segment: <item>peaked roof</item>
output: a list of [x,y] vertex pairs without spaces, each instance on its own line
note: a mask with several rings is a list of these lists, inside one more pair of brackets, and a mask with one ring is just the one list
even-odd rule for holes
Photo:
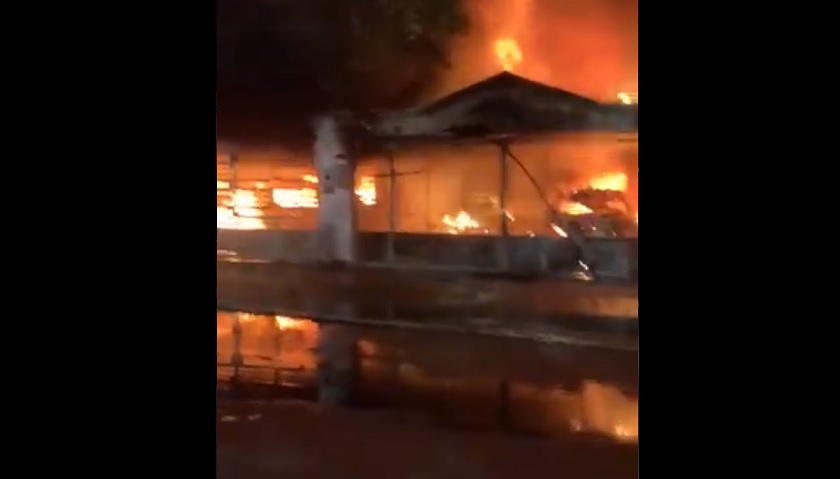
[[571,102],[579,106],[595,108],[601,105],[594,100],[545,84],[505,71],[473,84],[435,101],[419,109],[423,113],[430,113],[464,101],[474,96],[497,93],[516,93],[536,98],[542,98],[547,100]]
[[483,140],[502,137],[520,137],[568,132],[637,132],[637,106],[605,104],[555,87],[530,80],[504,71],[424,106],[408,110],[381,113],[372,124],[371,132],[377,138],[397,141],[434,140],[452,139],[457,140]]

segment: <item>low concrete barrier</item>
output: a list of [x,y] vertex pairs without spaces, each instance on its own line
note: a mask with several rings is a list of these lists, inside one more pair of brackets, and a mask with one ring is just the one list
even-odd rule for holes
[[[483,271],[502,271],[520,274],[569,273],[577,267],[577,251],[572,240],[556,237],[516,237],[480,236],[398,233],[393,236],[393,266],[404,266],[461,269]],[[238,259],[255,261],[305,263],[315,261],[313,231],[297,231],[257,230],[251,231],[217,230],[217,250],[234,253]],[[634,281],[638,274],[638,239],[590,239],[589,243],[595,259],[594,263],[595,271],[601,278],[629,281]],[[388,264],[389,233],[359,233],[357,250],[360,263]],[[503,248],[507,253],[507,268],[500,267],[500,252]]]

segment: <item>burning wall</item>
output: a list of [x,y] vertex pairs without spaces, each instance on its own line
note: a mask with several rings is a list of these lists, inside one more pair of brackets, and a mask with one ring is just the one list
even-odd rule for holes
[[[508,189],[505,198],[505,208],[510,235],[525,236],[558,234],[551,227],[551,208],[579,217],[602,216],[610,209],[632,220],[638,213],[638,143],[621,141],[614,135],[600,134],[561,135],[548,142],[514,145],[511,151],[536,181],[538,188],[515,162],[508,158]],[[501,176],[498,147],[491,145],[452,146],[440,145],[414,149],[398,153],[395,157],[397,175],[395,197],[397,231],[419,233],[500,234],[502,206],[499,199]],[[375,230],[387,230],[387,217],[374,217],[383,211],[362,208],[359,212],[362,223]],[[387,171],[385,160],[376,160],[371,163],[374,170]],[[384,183],[380,197],[386,213],[389,196]]]
[[[217,228],[224,229],[258,230],[265,229],[314,229],[318,205],[317,185],[318,179],[310,160],[289,157],[287,152],[279,151],[247,152],[238,155],[235,169],[231,166],[227,155],[217,154]],[[376,207],[378,199],[375,177],[363,174],[358,177],[355,191],[360,204],[365,207]]]
[[[537,182],[539,190],[514,161],[508,160],[508,188],[505,207],[510,234],[522,236],[559,234],[552,226],[551,215],[546,200],[556,209],[574,216],[589,217],[600,204],[632,218],[638,215],[638,143],[619,140],[614,134],[578,134],[558,137],[549,142],[514,145],[511,151]],[[467,234],[499,234],[501,213],[499,195],[501,181],[498,148],[492,145],[453,146],[439,145],[398,152],[395,157],[396,177],[394,199],[396,230],[401,232]],[[284,158],[281,153],[240,155],[236,175],[228,168],[226,156],[217,157],[218,227],[226,229],[314,229],[317,212],[317,178],[307,162]],[[361,231],[388,231],[390,218],[389,166],[384,158],[372,158],[361,161],[356,176],[357,214]]]

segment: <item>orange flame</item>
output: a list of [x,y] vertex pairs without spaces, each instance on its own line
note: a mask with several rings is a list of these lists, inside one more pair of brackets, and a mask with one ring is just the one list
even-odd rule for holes
[[462,210],[456,215],[454,217],[448,214],[443,216],[442,222],[446,229],[451,234],[458,234],[468,230],[480,228],[480,223],[469,215],[468,213]]
[[[589,179],[586,183],[586,188],[590,188],[596,190],[625,192],[628,187],[628,175],[619,172],[617,173],[607,173]],[[571,216],[578,216],[592,214],[593,210],[586,206],[578,202],[564,201],[558,207],[559,212]],[[554,232],[563,237],[569,237],[563,229],[555,225],[551,225]],[[638,225],[638,211],[635,215],[636,222]]]
[[[228,195],[217,208],[217,228],[226,229],[251,230],[265,229],[265,224],[262,219],[263,213],[258,207],[257,197],[253,191],[245,190],[236,190],[228,193]],[[217,181],[217,187],[224,182]]]
[[523,61],[523,55],[518,43],[514,38],[502,38],[495,41],[494,48],[495,54],[500,64],[505,71],[511,72]]
[[[319,204],[316,188],[309,186],[296,189],[286,188],[276,188],[272,190],[272,201],[282,208],[317,208]],[[356,195],[362,204],[369,206],[375,205],[377,200],[377,193],[373,177],[366,176],[361,178],[359,184],[354,191]],[[317,176],[310,174],[304,174],[301,179],[306,183],[313,185],[319,184]]]
[[609,173],[590,179],[588,183],[589,188],[596,190],[625,192],[628,187],[628,176],[623,173]]
[[638,104],[638,92],[629,92],[623,91],[619,92],[617,96],[620,102],[625,105],[633,105]]
[[[263,212],[255,191],[240,189],[232,191],[227,191],[231,186],[229,182],[216,179],[218,195],[224,198],[217,208],[217,228],[224,229],[238,229],[243,230],[266,229]],[[271,188],[271,203],[285,209],[314,209],[319,207],[318,194],[315,186],[318,182],[317,176],[310,174],[305,174],[300,179],[308,185],[298,188]],[[360,202],[365,205],[370,206],[377,204],[377,194],[375,182],[373,177],[365,176],[360,178],[359,182],[354,191]],[[257,181],[256,186],[257,190],[266,189],[266,183]]]

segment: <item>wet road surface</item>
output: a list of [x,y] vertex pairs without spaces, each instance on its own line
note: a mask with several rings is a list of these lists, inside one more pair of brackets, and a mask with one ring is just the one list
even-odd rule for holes
[[561,477],[565,479],[588,478],[638,478],[638,445],[619,443],[608,439],[577,435],[562,436],[549,439],[490,431],[468,431],[442,427],[422,417],[387,411],[348,411],[324,410],[313,404],[292,402],[220,401],[217,406],[217,479],[263,479],[283,477],[308,478],[425,479],[487,479]]

